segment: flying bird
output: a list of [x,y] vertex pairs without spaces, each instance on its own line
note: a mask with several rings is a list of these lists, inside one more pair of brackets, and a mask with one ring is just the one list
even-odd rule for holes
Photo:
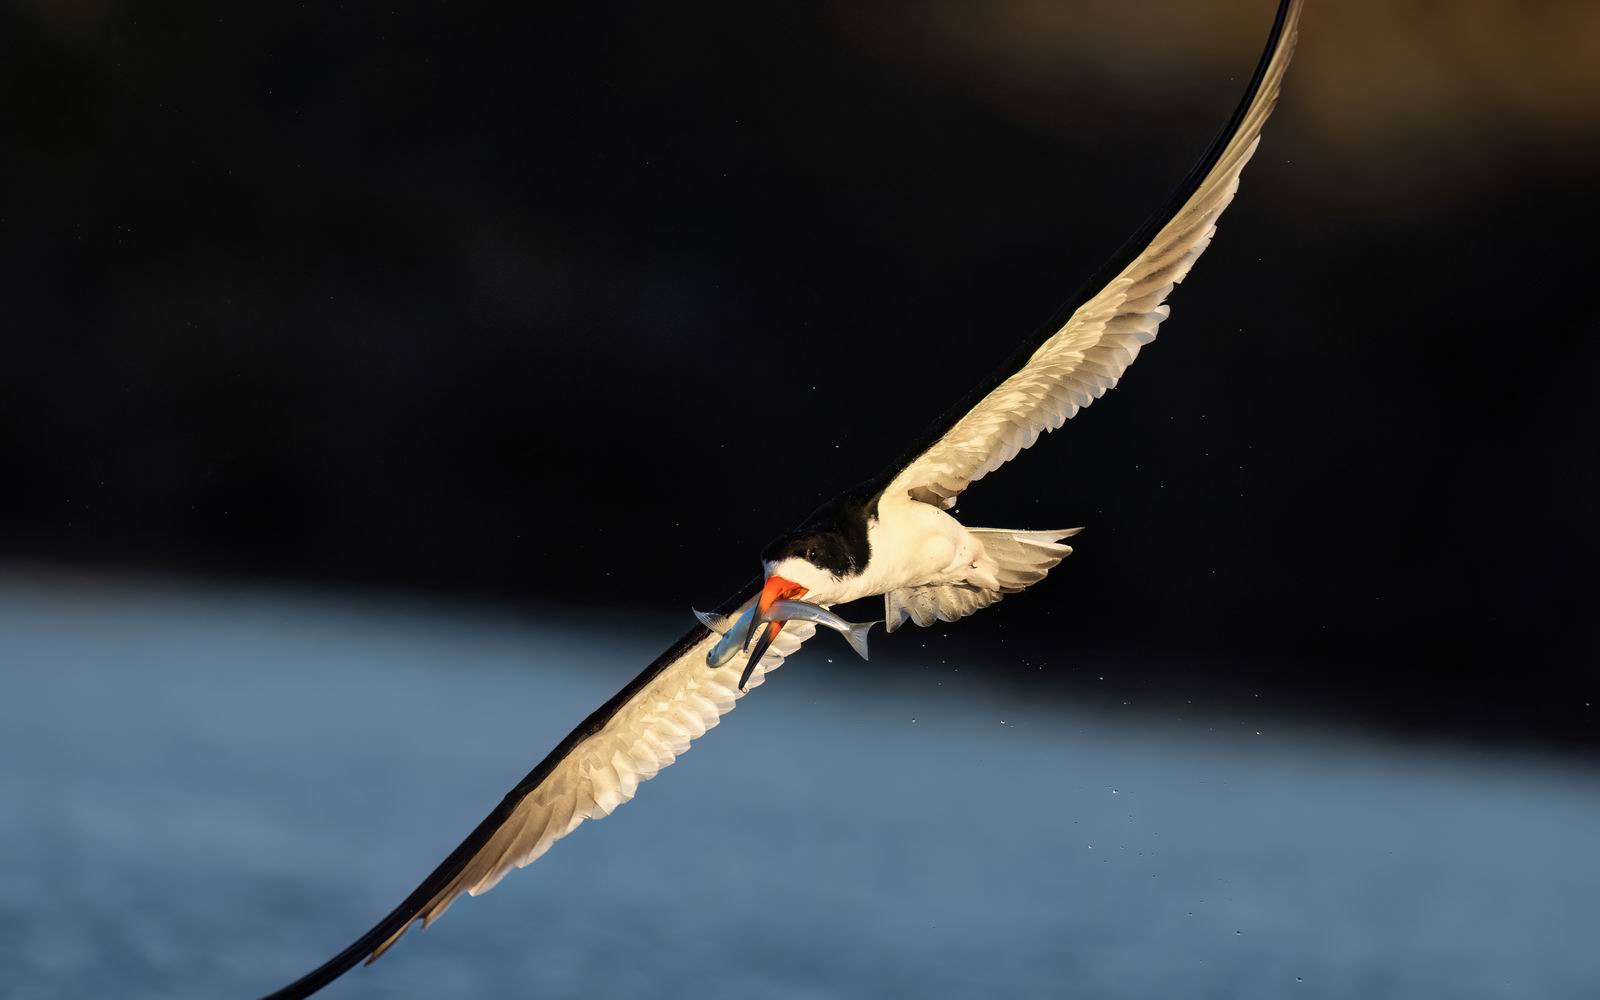
[[[881,595],[889,632],[909,619],[919,625],[958,620],[1038,582],[1073,550],[1063,541],[1077,530],[1016,530],[966,527],[949,512],[962,492],[1113,388],[1170,312],[1165,300],[1212,240],[1218,218],[1231,201],[1276,101],[1294,47],[1303,0],[1280,0],[1267,43],[1242,99],[1214,141],[1162,208],[1032,337],[940,419],[887,470],[820,508],[761,552],[762,574],[707,616],[562,740],[400,905],[334,958],[268,998],[280,1000],[309,996],[362,961],[379,958],[416,921],[431,925],[461,894],[478,895],[494,887],[510,870],[530,864],[586,820],[605,817],[634,796],[640,784],[670,764],[815,633],[813,621],[774,620],[773,609],[800,598],[821,607]],[[748,658],[736,655],[713,667],[707,656],[724,639],[712,625],[742,621],[760,637]]]

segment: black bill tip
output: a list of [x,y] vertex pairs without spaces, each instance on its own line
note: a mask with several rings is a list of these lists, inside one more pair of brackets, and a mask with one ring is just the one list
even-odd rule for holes
[[772,643],[778,629],[763,628],[755,647],[748,659],[739,683],[739,689],[743,691],[756,666]]

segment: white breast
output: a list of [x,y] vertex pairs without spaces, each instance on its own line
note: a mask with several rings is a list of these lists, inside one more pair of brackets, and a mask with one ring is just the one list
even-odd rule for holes
[[905,498],[893,500],[886,496],[880,500],[878,520],[869,526],[870,559],[866,570],[858,577],[842,582],[848,594],[835,603],[904,588],[962,579],[974,556],[976,544],[964,527],[946,512],[934,506]]

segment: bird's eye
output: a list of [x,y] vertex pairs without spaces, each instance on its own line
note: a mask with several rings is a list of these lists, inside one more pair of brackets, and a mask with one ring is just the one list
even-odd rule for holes
[[805,557],[807,561],[814,561],[817,552],[815,545],[808,545],[805,551]]

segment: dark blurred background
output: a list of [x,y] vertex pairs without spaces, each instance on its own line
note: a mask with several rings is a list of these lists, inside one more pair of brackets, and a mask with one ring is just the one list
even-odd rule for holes
[[[0,37],[0,469],[0,558],[19,574],[148,574],[412,593],[532,609],[687,617],[751,577],[760,544],[881,464],[999,360],[1156,208],[1229,111],[1257,54],[1273,4],[1157,3],[534,5],[204,4],[45,0],[7,5]],[[1094,704],[1255,704],[1403,731],[1597,748],[1597,305],[1589,290],[1600,152],[1600,8],[1584,1],[1455,5],[1355,0],[1312,4],[1284,99],[1212,248],[1173,300],[1174,316],[1115,392],[963,498],[961,518],[976,526],[1087,526],[1075,556],[1034,592],[936,634],[1006,680]],[[878,642],[872,670],[896,670],[932,637],[908,633]]]

